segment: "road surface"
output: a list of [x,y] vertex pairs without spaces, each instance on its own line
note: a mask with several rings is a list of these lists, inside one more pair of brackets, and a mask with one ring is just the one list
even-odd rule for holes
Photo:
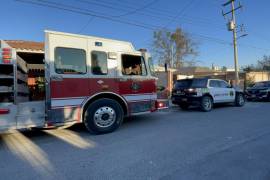
[[114,179],[118,180],[137,179],[166,179],[187,180],[200,179],[225,180],[229,179],[260,180],[270,180],[270,103],[263,102],[259,103],[247,103],[243,108],[229,106],[216,108],[212,111],[207,113],[192,109],[188,111],[183,111],[177,108],[127,119],[118,131],[108,134],[95,136],[88,134],[83,126],[77,126],[62,130],[50,130],[26,132],[0,136],[0,179],[6,180],[53,179],[61,180],[66,179],[70,180],[79,179]]

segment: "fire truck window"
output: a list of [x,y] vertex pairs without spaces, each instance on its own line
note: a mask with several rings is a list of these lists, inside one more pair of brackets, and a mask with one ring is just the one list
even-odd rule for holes
[[122,55],[122,74],[125,75],[146,75],[146,68],[144,60],[142,56],[126,55]]
[[86,73],[86,54],[84,50],[83,49],[65,48],[61,47],[57,47],[56,49],[55,47],[55,72],[59,74],[82,74]]
[[104,52],[93,51],[91,54],[91,65],[92,73],[95,75],[104,75],[108,74],[107,58],[107,54]]

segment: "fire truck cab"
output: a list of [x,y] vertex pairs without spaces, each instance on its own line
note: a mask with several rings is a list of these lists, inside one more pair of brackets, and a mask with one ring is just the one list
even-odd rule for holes
[[[45,31],[44,60],[39,64],[33,64],[33,59],[30,61],[27,57],[21,58],[21,55],[4,41],[1,42],[2,54],[2,60],[0,63],[0,132],[15,129],[26,129],[36,127],[41,128],[67,126],[77,123],[84,123],[87,129],[91,132],[96,134],[112,132],[120,126],[126,116],[136,115],[153,112],[159,108],[167,108],[161,99],[158,103],[156,89],[156,83],[157,79],[152,75],[151,64],[148,60],[150,56],[146,51],[136,51],[131,43],[123,41],[51,31]],[[36,92],[37,87],[29,87],[29,72],[31,68],[35,69],[37,66],[44,70],[43,77],[34,77],[40,87],[44,87],[42,92]],[[1,91],[5,86],[9,91]],[[34,94],[38,94],[39,98],[36,100]]]

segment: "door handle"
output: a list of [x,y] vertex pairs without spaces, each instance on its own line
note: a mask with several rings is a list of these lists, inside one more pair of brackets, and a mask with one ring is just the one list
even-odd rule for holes
[[61,75],[52,75],[51,78],[52,81],[63,81],[63,76]]
[[119,81],[121,82],[125,82],[129,80],[126,78],[120,78]]

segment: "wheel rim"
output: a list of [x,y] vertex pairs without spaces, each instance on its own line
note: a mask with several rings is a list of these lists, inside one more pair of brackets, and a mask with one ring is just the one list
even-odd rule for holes
[[240,94],[238,98],[239,104],[239,105],[243,105],[245,101],[244,100],[243,96],[241,95]]
[[94,114],[94,122],[98,127],[105,128],[110,126],[115,122],[116,118],[115,110],[114,109],[110,107],[104,106],[105,107],[100,107],[99,110],[98,108]]
[[210,110],[212,107],[212,102],[210,98],[205,98],[203,102],[203,105],[206,110]]

